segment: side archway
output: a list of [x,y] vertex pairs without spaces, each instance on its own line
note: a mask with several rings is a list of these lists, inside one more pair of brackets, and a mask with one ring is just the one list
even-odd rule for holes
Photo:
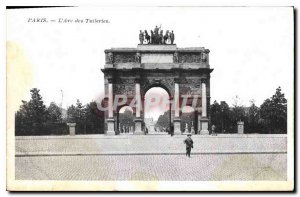
[[118,110],[118,116],[117,123],[118,121],[117,128],[118,134],[133,134],[134,130],[134,116],[133,109],[129,106],[125,106],[127,105],[120,107]]

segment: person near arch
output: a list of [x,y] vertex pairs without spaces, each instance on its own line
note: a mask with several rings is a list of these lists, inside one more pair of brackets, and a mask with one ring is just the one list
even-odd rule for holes
[[190,157],[191,151],[191,150],[193,147],[193,141],[191,137],[191,134],[187,134],[187,137],[184,141],[184,142],[186,145],[186,156]]

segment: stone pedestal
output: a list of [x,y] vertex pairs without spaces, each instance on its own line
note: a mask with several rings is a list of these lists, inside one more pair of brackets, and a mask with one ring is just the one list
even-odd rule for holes
[[195,134],[195,130],[193,124],[191,127],[191,134]]
[[75,131],[76,123],[67,123],[67,124],[69,127],[69,135],[74,136],[75,135]]
[[180,123],[181,125],[181,120],[177,118],[174,118],[174,135],[181,135],[181,128],[179,127],[181,127]]
[[186,123],[184,131],[184,135],[185,134],[189,133],[188,128],[188,124]]
[[209,135],[208,124],[208,119],[206,118],[202,118],[200,122],[201,122],[201,126],[200,135]]
[[135,124],[135,129],[134,134],[137,135],[143,135],[144,133],[142,130],[142,119],[139,118],[134,120]]
[[241,121],[237,122],[238,135],[239,134],[244,134],[244,122],[242,121]]
[[108,119],[107,120],[107,130],[106,135],[115,135],[114,122],[116,121],[112,118]]

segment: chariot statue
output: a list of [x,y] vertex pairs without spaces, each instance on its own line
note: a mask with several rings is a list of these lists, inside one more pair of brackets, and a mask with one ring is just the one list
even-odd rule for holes
[[147,30],[146,30],[143,32],[140,30],[139,36],[140,44],[151,44],[158,45],[173,44],[175,39],[175,36],[173,30],[172,31],[168,30],[167,29],[164,35],[163,31],[164,32],[161,28],[161,24],[160,27],[156,26],[153,30],[150,30],[150,36],[149,34]]

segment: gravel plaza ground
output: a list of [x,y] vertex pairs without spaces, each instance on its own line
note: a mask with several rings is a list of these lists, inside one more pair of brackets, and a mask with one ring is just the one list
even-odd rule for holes
[[227,135],[223,134],[216,137],[210,136],[202,136],[196,135],[192,136],[195,145],[192,151],[192,157],[188,159],[185,155],[185,146],[183,142],[186,136],[150,135],[146,136],[124,135],[115,136],[95,135],[60,136],[46,136],[16,137],[16,174],[15,176],[17,180],[129,180],[196,181],[247,180],[286,180],[287,174],[286,135],[239,135],[235,134],[231,135]]

